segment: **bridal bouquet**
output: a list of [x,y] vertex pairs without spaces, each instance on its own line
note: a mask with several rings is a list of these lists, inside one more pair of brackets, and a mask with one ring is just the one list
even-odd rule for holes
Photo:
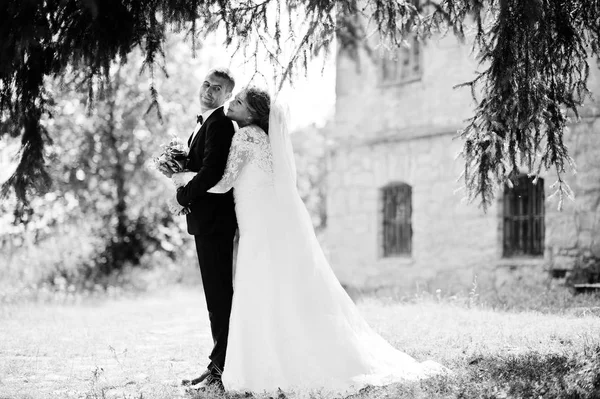
[[153,160],[155,167],[160,170],[165,169],[171,173],[176,173],[184,171],[185,167],[185,163],[188,153],[186,146],[178,137],[172,137],[168,143],[161,146],[164,150],[160,155]]
[[[163,152],[152,160],[152,162],[155,168],[165,174],[170,174],[182,172],[185,170],[185,164],[188,153],[187,146],[177,137],[172,137],[168,143],[160,146],[163,148]],[[176,215],[186,215],[190,213],[190,209],[187,207],[183,207],[174,200],[174,202],[169,204],[169,209]]]

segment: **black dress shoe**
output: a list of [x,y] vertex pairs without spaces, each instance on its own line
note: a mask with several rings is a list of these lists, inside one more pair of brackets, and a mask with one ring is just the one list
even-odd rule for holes
[[196,385],[200,383],[206,379],[211,374],[210,370],[206,369],[200,376],[190,380],[191,379],[183,379],[182,381],[182,385],[185,386],[189,386]]
[[220,376],[213,374],[209,374],[204,381],[204,384],[197,389],[201,392],[211,391],[219,393],[226,392]]

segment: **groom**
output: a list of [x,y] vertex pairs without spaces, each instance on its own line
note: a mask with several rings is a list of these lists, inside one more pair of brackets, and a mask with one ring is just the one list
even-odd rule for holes
[[206,385],[223,390],[221,375],[224,368],[233,291],[232,282],[233,241],[237,226],[232,190],[225,194],[217,194],[207,193],[223,176],[232,139],[235,131],[232,121],[225,116],[223,105],[231,96],[235,81],[228,69],[212,69],[205,78],[199,92],[199,96],[202,114],[198,116],[198,123],[188,143],[189,153],[185,169],[198,173],[187,185],[177,188],[177,200],[180,205],[189,207],[192,211],[187,216],[188,233],[194,236],[214,343],[207,369],[197,378],[181,381],[185,385],[194,385],[204,381]]

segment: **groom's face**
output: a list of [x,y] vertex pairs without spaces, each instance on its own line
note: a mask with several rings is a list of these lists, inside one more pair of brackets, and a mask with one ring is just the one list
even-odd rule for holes
[[220,107],[230,98],[231,94],[227,80],[213,74],[206,75],[206,77],[199,91],[199,97],[202,109],[205,110],[212,109]]

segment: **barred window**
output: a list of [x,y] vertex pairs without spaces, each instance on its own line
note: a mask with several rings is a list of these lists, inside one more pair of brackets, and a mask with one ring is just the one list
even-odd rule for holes
[[381,189],[382,217],[382,253],[384,257],[388,257],[402,255],[410,255],[412,247],[412,226],[411,222],[412,210],[412,189],[410,185],[403,183],[395,183],[386,186]]
[[525,175],[521,175],[513,188],[505,187],[503,201],[503,257],[522,256],[538,256],[543,255],[545,226],[544,222],[545,208],[544,183],[543,178],[538,178],[537,183],[533,184],[533,179]]
[[421,44],[416,36],[414,35],[407,39],[408,47],[404,46],[392,52],[382,59],[381,66],[381,80],[383,84],[391,84],[408,82],[420,79],[422,74],[421,67]]

